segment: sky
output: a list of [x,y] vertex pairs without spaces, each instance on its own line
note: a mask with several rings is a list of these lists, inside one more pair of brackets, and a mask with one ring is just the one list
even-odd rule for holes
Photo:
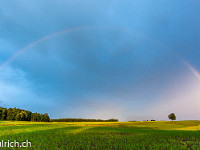
[[92,0],[57,0],[59,1],[45,0],[41,1],[35,0],[24,0],[16,1],[8,0],[0,2],[0,103],[1,107],[15,107],[41,113],[48,113],[51,118],[88,118],[105,119],[116,118],[121,121],[136,120],[148,120],[152,119],[161,120],[168,120],[168,115],[172,112],[176,114],[178,120],[192,120],[196,119],[200,120],[200,58],[200,25],[199,10],[200,1],[196,0],[178,0],[174,1],[166,0]]

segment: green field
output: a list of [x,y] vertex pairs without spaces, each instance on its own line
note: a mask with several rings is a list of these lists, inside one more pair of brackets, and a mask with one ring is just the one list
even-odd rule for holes
[[[200,121],[160,121],[150,122],[152,121],[144,122],[98,122],[94,123],[88,122],[81,122],[74,123],[70,122],[66,123],[62,122],[57,123],[55,122],[46,123],[30,122],[24,122],[22,121],[18,122],[0,121],[0,140],[8,141],[17,140],[18,142],[22,142],[28,140],[32,142],[32,147],[26,148],[11,148],[14,149],[32,149],[37,150],[75,149],[79,150],[90,149],[100,149],[104,150],[111,149],[119,150],[130,149],[156,149],[160,150],[165,149],[191,149],[200,150]],[[7,148],[1,148],[4,149],[9,149]]]

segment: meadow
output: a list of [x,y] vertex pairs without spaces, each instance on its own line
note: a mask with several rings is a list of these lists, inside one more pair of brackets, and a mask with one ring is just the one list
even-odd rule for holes
[[0,148],[3,149],[23,149],[46,150],[67,150],[65,149],[74,150],[87,150],[85,149],[98,150],[129,150],[133,149],[138,150],[155,149],[159,150],[166,149],[174,150],[181,149],[189,149],[200,150],[200,121],[156,121],[134,122],[58,122],[42,122],[10,121],[0,121],[0,140],[8,141],[16,140],[22,142],[28,140],[32,143],[31,147],[25,148]]

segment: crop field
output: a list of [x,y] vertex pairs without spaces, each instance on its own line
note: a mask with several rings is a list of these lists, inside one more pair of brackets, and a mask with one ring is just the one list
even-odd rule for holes
[[172,149],[176,150],[181,149],[189,149],[200,150],[200,121],[162,121],[128,122],[67,122],[53,122],[47,123],[39,122],[34,122],[0,121],[0,141],[5,140],[22,142],[27,140],[31,142],[31,147],[23,148],[0,148],[3,149],[23,149],[46,150],[67,150],[65,149],[81,150],[90,149],[107,150],[111,149],[116,150],[129,150],[134,149],[138,150],[149,149],[156,149],[160,150],[165,149]]

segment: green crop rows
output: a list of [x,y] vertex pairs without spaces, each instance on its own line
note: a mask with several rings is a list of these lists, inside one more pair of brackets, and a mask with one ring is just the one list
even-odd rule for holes
[[32,147],[26,148],[1,148],[4,149],[18,149],[51,150],[64,150],[68,149],[81,150],[90,149],[105,150],[109,149],[118,150],[129,150],[134,149],[138,150],[155,149],[161,150],[172,149],[176,150],[181,149],[189,149],[200,150],[200,133],[199,129],[200,121],[184,121],[180,122],[176,121],[177,122],[132,122],[110,123],[42,123],[20,122],[0,122],[0,141],[2,140],[6,141],[7,140],[16,140],[20,142],[26,141],[27,139],[32,142]]

